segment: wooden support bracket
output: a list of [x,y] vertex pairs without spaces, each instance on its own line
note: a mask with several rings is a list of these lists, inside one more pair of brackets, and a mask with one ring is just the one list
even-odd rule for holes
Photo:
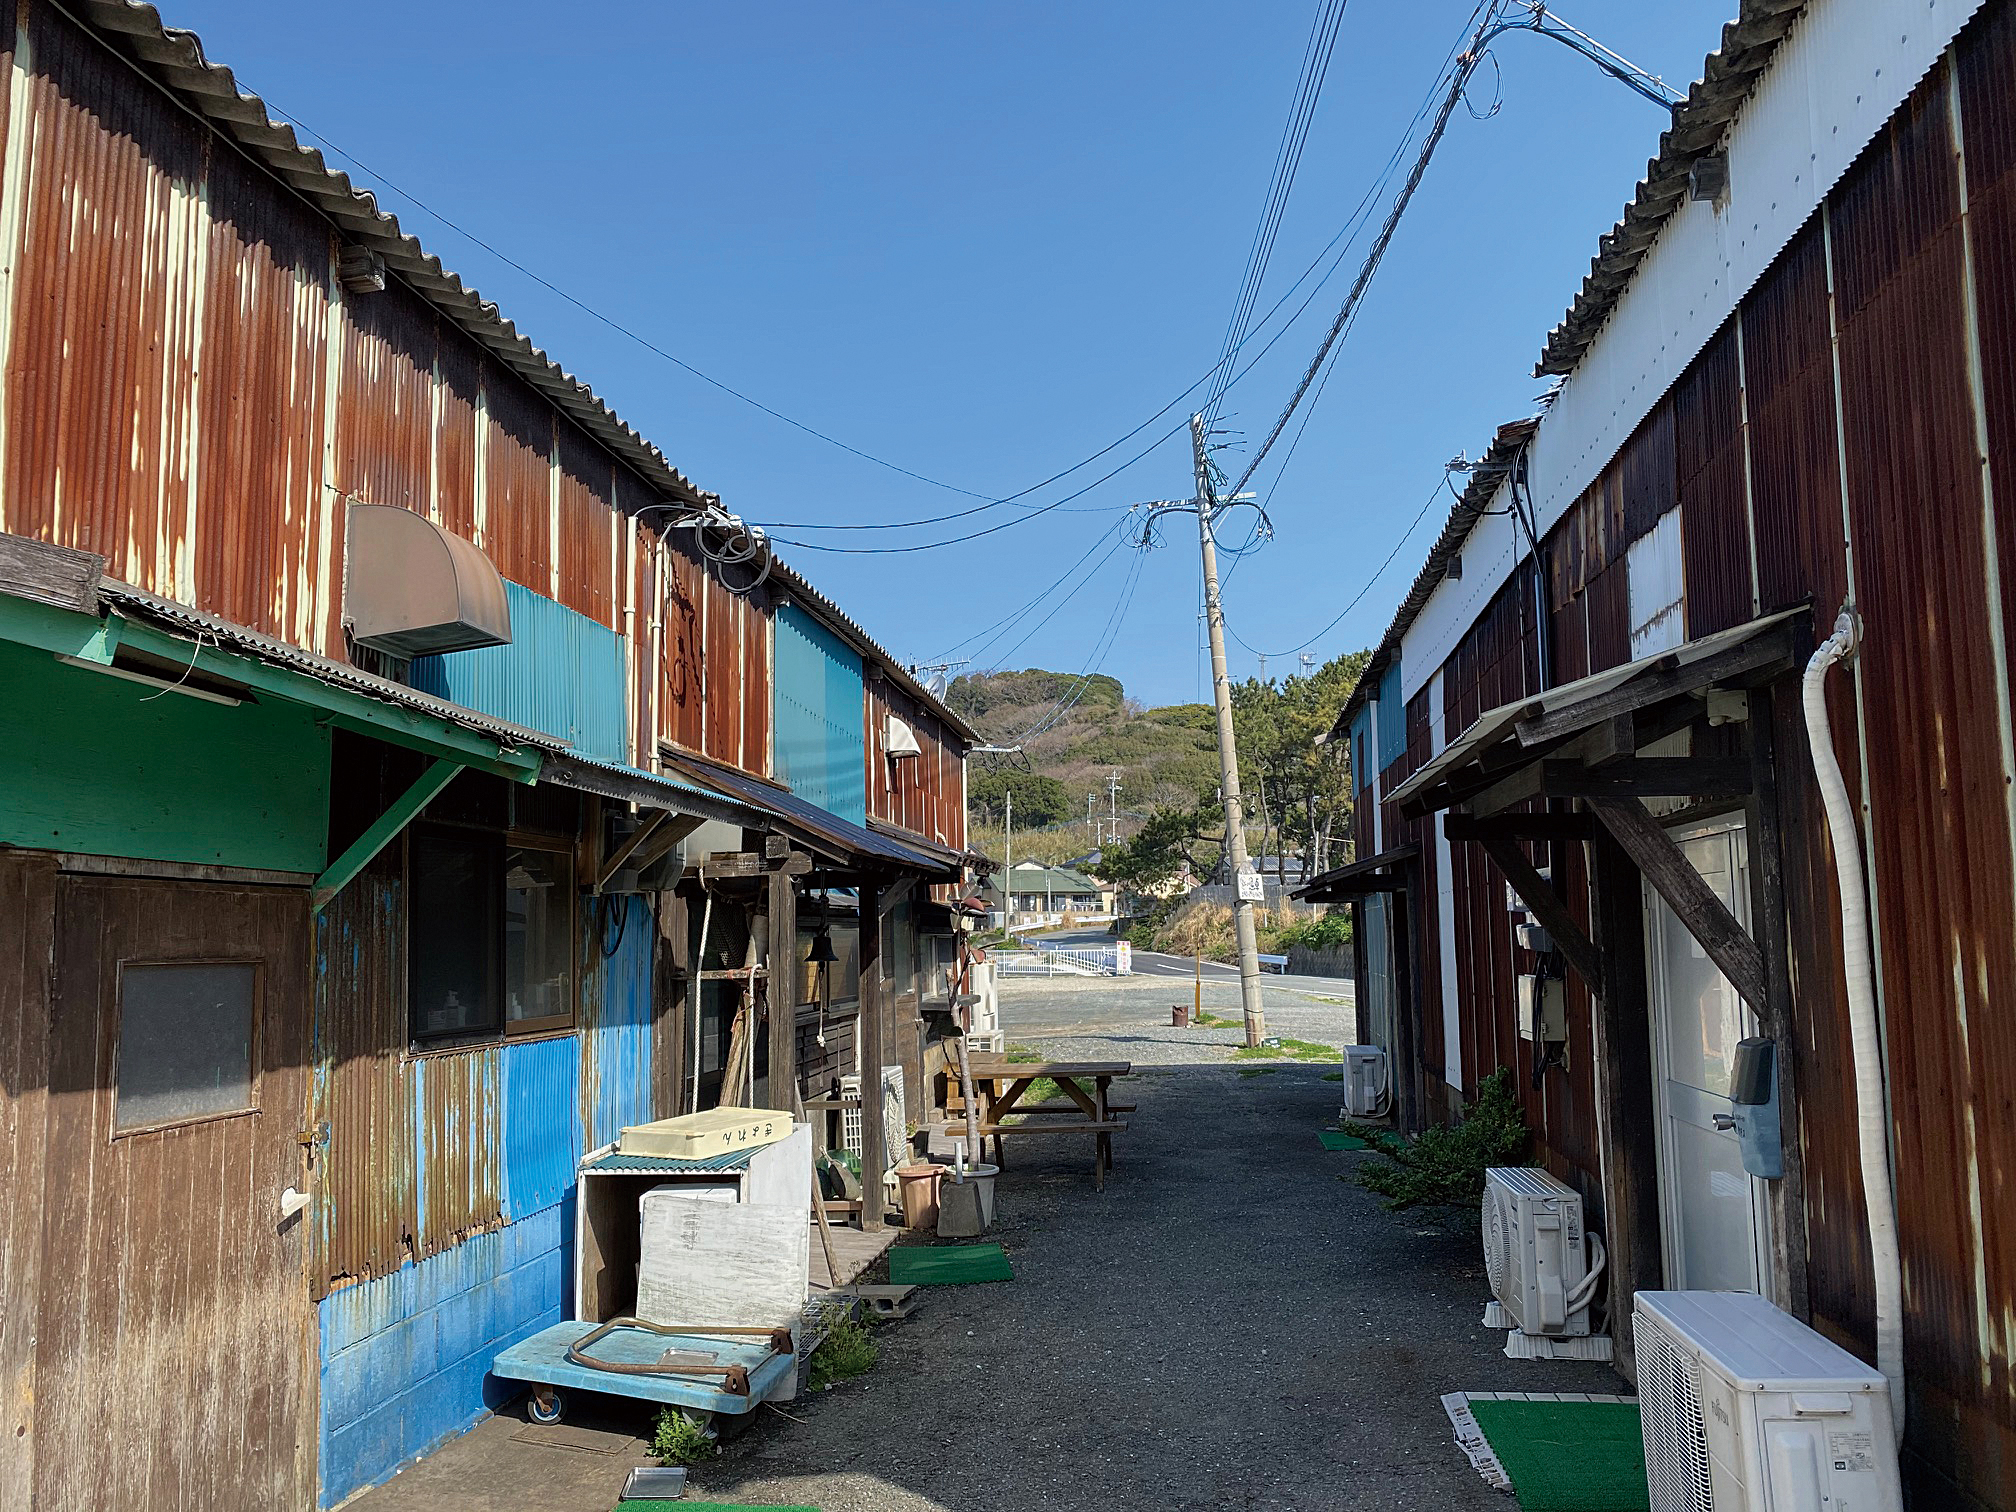
[[1529,747],[1588,727],[1597,721],[1632,712],[1679,695],[1694,693],[1722,681],[1744,677],[1794,663],[1793,622],[1787,620],[1725,650],[1684,665],[1671,655],[1617,687],[1516,722],[1515,730],[1520,743]]
[[1479,816],[1462,812],[1450,812],[1444,819],[1445,834],[1450,841],[1480,841],[1487,836],[1535,840],[1588,840],[1596,831],[1596,821],[1590,814],[1579,812],[1535,812]]
[[446,758],[435,759],[415,782],[318,877],[312,887],[312,903],[319,911],[377,856],[463,768],[463,764]]
[[1610,833],[1737,991],[1769,1023],[1771,1015],[1766,966],[1761,948],[1685,856],[1661,824],[1638,798],[1591,798],[1591,806]]

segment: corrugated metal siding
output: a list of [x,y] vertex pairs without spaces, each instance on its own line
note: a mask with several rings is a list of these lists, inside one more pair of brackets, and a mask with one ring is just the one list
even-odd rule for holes
[[652,1083],[653,1027],[653,952],[656,929],[649,905],[643,897],[612,897],[604,911],[584,907],[586,969],[582,997],[582,1035],[580,1115],[585,1132],[584,1148],[595,1148],[615,1140],[623,1127],[647,1122],[662,1114],[654,1106]]
[[566,739],[579,750],[610,760],[623,761],[626,749],[625,656],[621,637],[590,619],[516,582],[505,583],[514,637],[509,644],[413,660],[411,684],[422,691]]
[[1401,661],[1396,655],[1383,674],[1377,696],[1378,764],[1383,768],[1400,759],[1406,751],[1406,715],[1401,693]]
[[202,606],[235,622],[318,649],[342,643],[335,605],[341,590],[342,532],[334,518],[326,544],[321,526],[338,508],[321,490],[332,238],[304,209],[275,198],[264,178],[233,152],[211,153],[202,202],[207,219],[197,424],[195,581]]
[[478,409],[482,396],[485,363],[480,353],[459,332],[443,329],[436,356],[438,421],[434,435],[435,503],[439,523],[448,530],[482,546],[477,510],[477,478],[482,459],[479,450]]
[[[963,760],[954,735],[903,690],[884,678],[867,684],[865,772],[868,812],[872,818],[904,828],[938,844],[957,847],[964,844]],[[907,724],[915,736],[921,753],[913,758],[890,759],[887,754],[887,720],[891,715]]]
[[743,640],[746,607],[742,599],[728,592],[710,568],[701,583],[704,600],[704,686],[703,754],[730,765],[742,766],[741,678],[743,667]]
[[166,98],[132,87],[127,69],[65,19],[41,7],[30,22],[27,181],[22,188],[22,242],[10,268],[12,330],[5,393],[5,472],[0,487],[0,523],[8,531],[104,554],[113,574],[167,596],[186,590],[193,567],[187,526],[194,459],[189,450],[197,326],[192,308],[204,244],[189,187],[203,175],[204,134]]
[[501,575],[550,595],[553,590],[553,453],[555,416],[529,388],[491,363],[485,363],[483,395],[487,424],[484,442],[485,489],[483,546]]
[[426,516],[432,513],[434,494],[434,369],[438,345],[439,315],[402,286],[391,282],[383,292],[349,297],[345,304],[338,382],[332,485],[342,493],[368,503],[400,506]]
[[659,739],[698,753],[704,745],[704,606],[701,569],[696,559],[679,545],[668,541],[663,551],[660,602],[662,652],[659,671]]
[[[2007,1093],[2016,1040],[2006,994],[2016,975],[2016,870],[2010,846],[2009,783],[1998,720],[2006,690],[1995,663],[1983,505],[1969,386],[1963,242],[1945,66],[1927,79],[1844,180],[1831,201],[1847,483],[1865,637],[1860,646],[1862,685],[1886,691],[1864,706],[1877,924],[1894,1104],[1899,1221],[1906,1262],[1906,1368],[1922,1399],[1930,1386],[1951,1400],[1953,1417],[1979,1413],[2005,1428],[2016,1414],[2010,1358],[2016,1339],[2016,1234],[1989,1216],[2012,1210],[2006,1175],[2016,1164],[2016,1116]],[[1913,1414],[1914,1443],[1935,1445],[1955,1430],[1932,1404]],[[2009,1491],[2016,1466],[1993,1474]]]
[[575,1034],[507,1043],[496,1057],[501,1068],[503,1215],[515,1222],[559,1203],[573,1184],[576,1163],[583,1147],[580,1108],[582,1060],[581,1041]]
[[1740,352],[1736,318],[1731,318],[1690,366],[1677,385],[1674,398],[1677,493],[1682,520],[1687,639],[1740,625],[1752,617],[1751,547],[1745,467]]
[[838,637],[801,610],[787,605],[774,617],[776,776],[801,797],[842,818],[865,825],[868,811],[864,772],[864,695],[861,658]]
[[609,629],[620,631],[621,594],[617,552],[616,471],[613,461],[569,422],[556,423],[558,596],[562,603]]
[[1624,545],[1647,534],[1669,510],[1677,506],[1674,405],[1670,398],[1661,402],[1636,429],[1614,465],[1621,494]]
[[412,1073],[401,1061],[407,1040],[405,1013],[405,911],[401,849],[395,844],[316,915],[315,1118],[330,1125],[318,1172],[320,1200],[309,1210],[317,1227],[310,1287],[317,1298],[339,1283],[387,1275],[415,1255],[418,1244],[415,1130],[411,1113]]
[[500,1047],[492,1046],[418,1058],[408,1064],[413,1090],[411,1103],[418,1174],[418,1227],[423,1255],[435,1253],[505,1221],[502,1147],[504,1130]]

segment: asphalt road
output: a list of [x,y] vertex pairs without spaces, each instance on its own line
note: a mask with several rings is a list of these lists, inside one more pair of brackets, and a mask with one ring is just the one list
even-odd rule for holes
[[[1198,973],[1194,958],[1137,950],[1131,952],[1134,972],[1140,975],[1193,977]],[[1054,933],[1031,937],[1033,942],[1065,948],[1096,948],[1113,945],[1114,937],[1104,930],[1085,930]],[[1205,980],[1238,980],[1237,968],[1215,962],[1204,962],[1201,969]]]

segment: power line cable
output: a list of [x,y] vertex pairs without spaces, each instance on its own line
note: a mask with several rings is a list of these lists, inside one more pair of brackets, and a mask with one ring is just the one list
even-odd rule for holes
[[[1084,553],[1047,585],[1030,601],[992,624],[933,654],[932,660],[939,660],[971,645],[982,636],[989,636],[1031,612],[1075,572],[1111,534],[1125,524],[1125,517],[1109,524],[1097,535]],[[983,642],[979,650],[984,651],[991,642]]]
[[1487,0],[1477,8],[1470,46],[1459,55],[1450,83],[1416,160],[1344,302],[1284,410],[1230,492],[1239,493],[1285,429],[1354,314],[1376,272],[1440,142],[1472,71],[1479,61],[1478,44],[1496,16],[1501,0]]
[[1130,606],[1142,572],[1146,554],[1135,553],[1126,582],[1106,625],[1081,671],[1076,685],[1033,725],[1015,740],[1020,744],[1054,727],[1081,699],[1089,688],[1091,679],[1111,646]]

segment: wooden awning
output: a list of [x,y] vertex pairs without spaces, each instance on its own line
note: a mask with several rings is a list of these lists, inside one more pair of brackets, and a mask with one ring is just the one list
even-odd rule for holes
[[1337,902],[1374,893],[1403,891],[1407,885],[1405,870],[1418,858],[1418,847],[1411,845],[1402,845],[1349,865],[1320,874],[1302,886],[1291,891],[1291,896],[1313,902]]
[[1805,637],[1807,609],[1801,607],[1762,618],[1489,710],[1387,796],[1407,819],[1462,805],[1471,814],[1491,814],[1528,799],[1546,797],[1737,796],[1748,788],[1746,775],[1710,758],[1636,757],[1635,752],[1695,721],[1716,692],[1739,693],[1768,682],[1793,668]]

